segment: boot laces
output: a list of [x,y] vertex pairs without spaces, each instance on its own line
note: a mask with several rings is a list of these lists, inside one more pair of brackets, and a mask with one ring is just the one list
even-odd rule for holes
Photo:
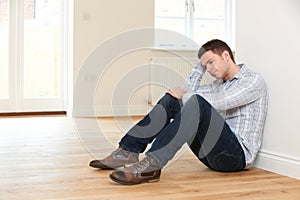
[[141,161],[134,164],[133,163],[133,167],[138,171],[136,172],[143,172],[147,167],[151,166],[151,163],[149,158],[148,157],[146,158]]
[[121,148],[118,148],[112,152],[111,155],[121,154],[125,156],[129,155],[128,154],[126,150],[125,152],[125,150]]

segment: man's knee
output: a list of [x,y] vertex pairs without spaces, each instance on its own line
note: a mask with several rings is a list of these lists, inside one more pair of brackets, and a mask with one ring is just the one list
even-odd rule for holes
[[201,110],[206,110],[203,108],[209,108],[207,107],[211,108],[212,107],[211,105],[205,98],[198,94],[193,94],[188,100],[185,104],[186,104],[186,106],[195,108],[199,108]]
[[178,99],[174,98],[173,96],[169,94],[165,94],[158,102],[157,104],[165,105],[168,104],[176,102],[178,102]]
[[203,102],[207,103],[207,102],[201,95],[197,94],[192,94],[194,95],[191,95],[187,102],[188,103],[197,103],[198,104]]

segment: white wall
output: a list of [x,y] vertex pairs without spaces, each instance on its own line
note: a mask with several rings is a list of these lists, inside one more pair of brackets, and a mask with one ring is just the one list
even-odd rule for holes
[[300,128],[299,117],[300,109],[299,105],[300,99],[299,78],[300,70],[300,8],[300,0],[236,0],[236,55],[238,61],[244,62],[252,68],[259,72],[264,76],[269,88],[269,108],[264,136],[263,146],[257,162],[256,166],[269,170],[295,177],[300,178]]
[[[154,2],[150,0],[145,1],[137,0],[90,0],[86,1],[82,0],[74,0],[74,82],[77,78],[83,63],[93,50],[107,41],[120,34],[134,29],[154,26]],[[138,66],[149,63],[149,51],[145,50],[134,51],[113,60],[113,62],[108,68],[103,77],[95,77],[91,74],[86,74],[86,79],[98,79],[98,84],[97,91],[95,91],[95,103],[94,108],[83,108],[91,110],[95,108],[100,115],[110,115],[112,102],[111,97],[114,89],[118,83],[119,80],[129,71]],[[136,90],[132,95],[129,104],[133,106],[133,110],[141,111],[145,113],[146,104],[145,103],[145,97],[148,89],[144,87]],[[126,109],[128,105],[120,105],[119,109],[123,110]],[[141,79],[148,75],[137,76],[135,77]],[[119,43],[120,47],[125,44]]]

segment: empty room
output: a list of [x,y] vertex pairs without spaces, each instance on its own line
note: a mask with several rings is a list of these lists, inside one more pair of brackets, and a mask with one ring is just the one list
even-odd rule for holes
[[298,121],[300,94],[298,87],[300,68],[299,48],[300,44],[300,1],[294,0],[86,0],[0,0],[0,199],[47,199],[51,200],[74,199],[229,199],[255,200],[276,199],[300,200],[300,125]]

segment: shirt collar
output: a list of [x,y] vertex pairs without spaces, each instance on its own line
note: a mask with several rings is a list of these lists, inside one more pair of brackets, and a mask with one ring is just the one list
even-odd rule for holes
[[240,70],[236,73],[232,79],[230,79],[230,81],[234,79],[239,79],[246,70],[247,70],[245,64],[241,64],[237,65],[240,67]]

